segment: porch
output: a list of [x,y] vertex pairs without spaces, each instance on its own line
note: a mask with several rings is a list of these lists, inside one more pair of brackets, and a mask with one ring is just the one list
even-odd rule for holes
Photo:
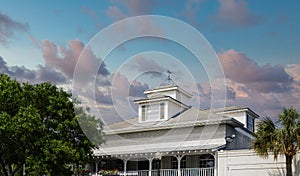
[[153,154],[148,157],[143,157],[133,156],[129,157],[131,158],[118,156],[118,158],[114,157],[110,157],[102,158],[95,162],[92,170],[94,170],[95,175],[99,175],[100,171],[118,170],[118,175],[131,176],[213,176],[217,175],[216,172],[216,153],[197,153],[200,151],[195,151],[195,154],[189,153],[185,153],[185,155],[182,153],[176,152],[177,155],[173,155],[176,153],[169,153],[169,155],[157,156],[156,157],[157,153]]

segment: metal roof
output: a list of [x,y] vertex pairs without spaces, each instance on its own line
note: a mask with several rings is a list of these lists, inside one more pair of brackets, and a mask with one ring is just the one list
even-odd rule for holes
[[231,117],[226,117],[205,111],[201,110],[192,107],[179,114],[175,117],[164,121],[150,122],[145,122],[139,123],[137,118],[135,118],[120,122],[105,126],[104,127],[103,132],[108,135],[111,134],[127,133],[134,132],[146,131],[166,129],[187,127],[198,126],[206,125],[221,124],[227,123],[237,127],[243,127],[243,124]]
[[226,114],[238,112],[242,112],[244,111],[250,113],[254,118],[258,118],[260,116],[254,112],[254,111],[247,107],[233,106],[229,106],[227,107],[222,108],[206,109],[205,111],[217,114],[224,114],[224,115]]

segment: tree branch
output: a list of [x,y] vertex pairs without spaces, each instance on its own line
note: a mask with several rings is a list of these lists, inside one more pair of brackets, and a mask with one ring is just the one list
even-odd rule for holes
[[16,167],[16,168],[12,173],[12,175],[15,175],[22,167],[25,163],[21,163],[21,164]]
[[1,160],[0,162],[2,171],[4,175],[4,176],[8,176],[8,173],[5,166],[5,162],[4,164]]

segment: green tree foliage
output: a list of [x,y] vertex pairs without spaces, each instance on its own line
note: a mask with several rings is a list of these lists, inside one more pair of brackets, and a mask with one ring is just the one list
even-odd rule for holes
[[79,124],[80,124],[81,129],[85,132],[85,136],[87,136],[90,141],[97,146],[99,146],[104,142],[102,136],[102,122],[97,119],[93,116],[88,115],[84,112],[90,112],[90,109],[88,108],[85,109],[81,107],[77,107],[75,110],[75,112],[77,115]]
[[0,74],[0,175],[6,176],[21,175],[24,169],[27,175],[53,175],[57,176],[62,175],[71,175],[71,169],[70,164],[83,165],[92,157],[92,149],[96,146],[85,135],[80,125],[91,130],[93,138],[97,138],[97,146],[102,143],[101,133],[102,123],[93,116],[87,115],[83,108],[75,108],[75,103],[71,100],[71,95],[49,83],[45,83],[33,85],[27,83],[21,84],[15,80],[11,80],[7,75]]
[[279,120],[277,122],[273,122],[270,118],[266,118],[259,124],[258,129],[256,133],[257,137],[253,144],[254,149],[259,155],[267,158],[270,151],[274,154],[274,158],[276,161],[279,155],[284,155],[286,159],[286,176],[292,176],[293,172],[292,171],[292,164],[293,158],[300,149],[300,120],[299,115],[296,109],[292,108],[285,108],[279,116]]

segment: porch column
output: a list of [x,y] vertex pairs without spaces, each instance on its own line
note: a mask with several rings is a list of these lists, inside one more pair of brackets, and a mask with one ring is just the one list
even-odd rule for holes
[[123,159],[124,165],[124,176],[128,175],[126,174],[127,170],[127,161],[130,159],[127,158],[125,159]]
[[96,176],[98,175],[98,170],[99,172],[98,167],[98,162],[96,162]]
[[214,175],[218,175],[218,169],[217,171],[218,165],[218,152],[216,152],[212,155],[214,155]]
[[101,160],[100,159],[96,159],[95,163],[96,163],[95,169],[96,173],[96,176],[98,176],[99,169],[99,165]]
[[147,158],[149,162],[149,176],[151,176],[152,170],[152,164],[153,158]]
[[181,176],[181,159],[185,156],[183,155],[176,155],[176,156],[178,163],[178,176]]

